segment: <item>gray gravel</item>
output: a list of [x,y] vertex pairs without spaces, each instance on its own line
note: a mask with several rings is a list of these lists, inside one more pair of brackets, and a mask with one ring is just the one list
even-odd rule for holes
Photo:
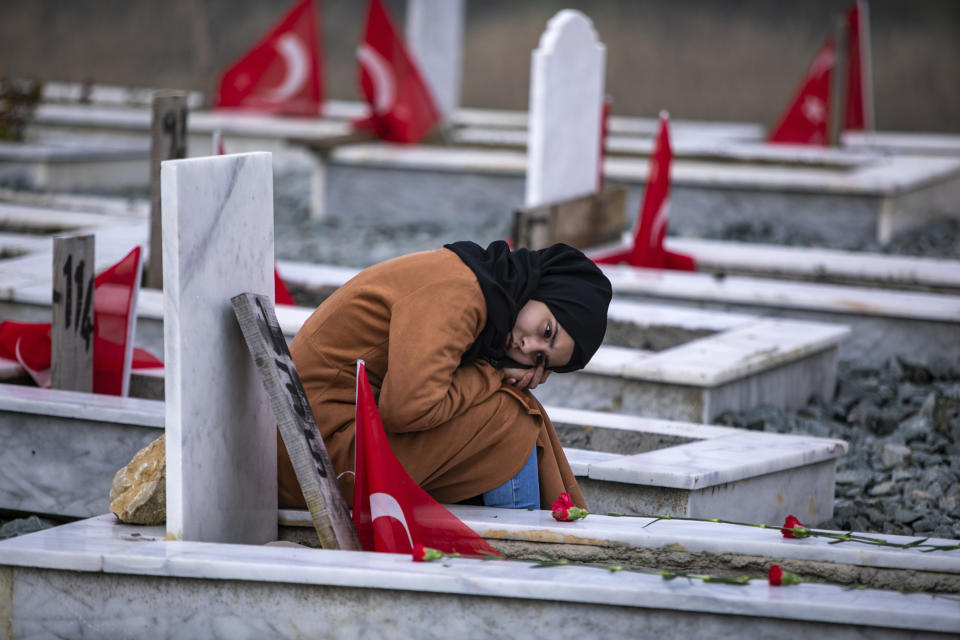
[[902,358],[893,359],[882,369],[858,368],[850,363],[840,363],[836,396],[831,403],[812,403],[798,411],[788,411],[765,405],[746,412],[724,414],[717,423],[750,429],[845,439],[850,444],[849,453],[838,462],[834,518],[824,528],[960,539],[960,362],[937,361],[927,365]]

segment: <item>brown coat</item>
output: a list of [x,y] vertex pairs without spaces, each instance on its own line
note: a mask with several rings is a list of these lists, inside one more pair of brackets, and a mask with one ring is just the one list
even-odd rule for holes
[[[548,508],[562,491],[568,491],[578,505],[586,506],[553,428],[540,403],[530,394],[501,383],[502,373],[484,361],[459,367],[461,356],[483,330],[487,308],[475,275],[452,251],[442,249],[402,257],[365,269],[321,304],[304,324],[289,347],[348,505],[353,503],[353,477],[354,455],[356,360],[363,359],[392,450],[414,480],[440,502],[454,503],[475,497],[506,482],[521,469],[535,443],[538,449],[541,508]],[[281,507],[302,507],[304,503],[286,452],[280,443],[279,478]]]

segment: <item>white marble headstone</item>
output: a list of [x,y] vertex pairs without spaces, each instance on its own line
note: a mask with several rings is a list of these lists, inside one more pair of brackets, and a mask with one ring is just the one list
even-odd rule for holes
[[406,11],[406,38],[410,50],[433,93],[434,98],[445,119],[449,119],[459,105],[462,72],[464,17],[464,0],[408,0]]
[[525,206],[530,207],[586,195],[596,191],[605,67],[605,47],[599,40],[591,20],[578,10],[562,10],[550,20],[537,48],[532,52]]
[[229,300],[238,293],[249,292],[274,296],[273,177],[271,155],[266,152],[166,161],[161,168],[163,251],[167,496],[167,532],[173,539],[258,544],[277,539],[276,423]]

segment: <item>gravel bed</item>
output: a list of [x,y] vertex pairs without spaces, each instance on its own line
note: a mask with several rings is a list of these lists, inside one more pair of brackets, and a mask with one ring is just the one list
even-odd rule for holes
[[839,365],[837,391],[832,402],[812,402],[797,412],[763,405],[745,412],[723,414],[717,423],[749,429],[844,439],[850,446],[847,455],[838,461],[834,517],[821,528],[960,539],[960,363],[941,360],[926,364],[899,357],[880,369],[860,368],[845,362]]

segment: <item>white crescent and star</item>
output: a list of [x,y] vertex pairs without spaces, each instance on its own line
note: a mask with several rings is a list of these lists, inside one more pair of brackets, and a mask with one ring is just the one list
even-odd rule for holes
[[364,42],[357,48],[357,58],[360,65],[369,76],[372,82],[374,95],[373,108],[376,115],[382,115],[391,111],[396,100],[396,85],[391,66],[374,48]]
[[285,64],[285,75],[280,84],[265,91],[265,99],[274,102],[282,102],[290,99],[298,94],[308,79],[309,71],[309,55],[302,41],[293,33],[286,33],[279,37],[274,47],[283,59]]
[[380,492],[369,495],[371,518],[371,524],[381,517],[390,517],[399,521],[402,525],[407,534],[411,549],[413,549],[414,545],[411,534],[401,507],[394,497],[386,493]]
[[653,223],[650,237],[648,241],[651,249],[658,247],[661,234],[667,225],[669,209],[669,198],[665,198],[658,210]]

